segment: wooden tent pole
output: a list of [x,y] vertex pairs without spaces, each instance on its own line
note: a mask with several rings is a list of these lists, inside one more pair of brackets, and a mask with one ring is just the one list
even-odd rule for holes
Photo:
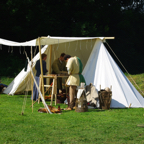
[[[32,71],[31,73],[31,89],[32,93],[31,91],[32,95],[32,114],[33,112],[33,86],[32,79],[33,81],[32,75]],[[33,64],[32,61],[32,56],[33,58],[32,53],[32,45],[31,48],[31,69]]]
[[[50,75],[51,73],[51,63],[52,51],[52,45],[50,45],[50,53],[49,58],[50,56],[49,63],[49,71],[48,69]],[[48,83],[50,86],[50,80],[49,78]]]
[[41,51],[40,38],[38,38],[39,46],[40,60],[41,74],[41,78],[42,90],[42,94],[45,100],[44,91],[44,87],[43,74],[43,67],[42,62]]
[[49,67],[49,74],[51,74],[51,63],[52,51],[52,45],[50,45],[50,54]]

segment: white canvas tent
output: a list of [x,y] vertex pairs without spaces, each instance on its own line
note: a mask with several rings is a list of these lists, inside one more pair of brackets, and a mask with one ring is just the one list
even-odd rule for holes
[[[55,58],[58,58],[62,52],[66,52],[64,53],[69,54],[72,56],[77,56],[81,59],[84,66],[83,74],[86,80],[86,84],[92,83],[95,85],[98,90],[99,90],[99,85],[101,85],[102,89],[106,87],[110,87],[112,84],[112,98],[111,107],[117,108],[121,108],[128,107],[131,103],[131,107],[144,107],[144,100],[143,98],[135,88],[129,81],[112,58],[106,49],[103,43],[103,40],[107,39],[106,37],[102,37],[82,38],[74,38],[54,37],[42,37],[40,40],[41,45],[48,45],[41,49],[42,53],[46,53],[48,55],[47,62],[47,69],[50,70],[51,64]],[[24,91],[26,82],[30,74],[30,71],[25,72],[22,70],[14,80],[8,87],[4,92],[4,93],[9,94],[14,94],[21,91]],[[38,45],[38,41],[37,39],[24,43],[12,43],[13,46],[30,46],[30,45],[34,46]],[[39,54],[37,54],[33,59],[34,64],[39,58]],[[0,44],[2,44],[1,40]]]
[[144,99],[141,95],[130,82],[118,66],[108,52],[105,47],[103,43],[99,40],[97,40],[86,65],[83,71],[83,74],[85,78],[87,83],[93,83],[98,90],[100,84],[102,89],[103,89],[112,85],[112,96],[111,107],[116,108],[120,108],[129,107],[131,104],[131,107],[144,107]]

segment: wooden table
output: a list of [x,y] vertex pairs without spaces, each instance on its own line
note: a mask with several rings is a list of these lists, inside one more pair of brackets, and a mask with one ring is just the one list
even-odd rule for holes
[[[53,99],[53,95],[55,95],[55,106],[57,103],[57,78],[65,78],[63,77],[67,78],[70,77],[66,74],[50,74],[46,75],[43,75],[43,78],[48,78],[53,79],[53,84],[51,85],[44,85],[44,87],[52,87],[51,103],[50,105],[52,105]],[[39,87],[40,89],[42,85],[41,81],[41,78],[40,76]],[[67,94],[67,90],[66,88],[66,92]],[[45,96],[44,97],[45,99]]]

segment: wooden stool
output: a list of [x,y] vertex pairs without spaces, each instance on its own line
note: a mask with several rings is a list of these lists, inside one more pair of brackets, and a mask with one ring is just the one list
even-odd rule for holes
[[[52,90],[51,101],[50,105],[52,105],[53,100],[53,96],[55,96],[55,106],[57,103],[57,76],[55,75],[47,75],[46,78],[53,78],[53,84],[51,85],[44,85],[44,87],[52,87]],[[40,76],[39,85],[40,90],[41,90],[42,84],[41,78]],[[40,96],[39,94],[38,103],[40,102]],[[43,76],[44,78],[46,77],[44,76]],[[46,97],[44,96],[43,96],[44,98]]]

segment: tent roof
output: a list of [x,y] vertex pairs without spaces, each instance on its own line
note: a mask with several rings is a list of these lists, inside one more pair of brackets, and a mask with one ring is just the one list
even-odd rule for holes
[[[40,45],[49,45],[62,43],[75,41],[79,40],[83,40],[96,39],[102,39],[100,40],[109,39],[114,39],[114,37],[53,37],[49,36],[47,37],[40,37]],[[3,39],[0,38],[0,44],[10,46],[34,46],[39,45],[39,38],[29,41],[25,42],[16,42]]]
[[0,38],[0,44],[8,46],[36,46],[36,39],[26,42],[23,42],[19,43],[21,42],[16,42],[3,39]]

